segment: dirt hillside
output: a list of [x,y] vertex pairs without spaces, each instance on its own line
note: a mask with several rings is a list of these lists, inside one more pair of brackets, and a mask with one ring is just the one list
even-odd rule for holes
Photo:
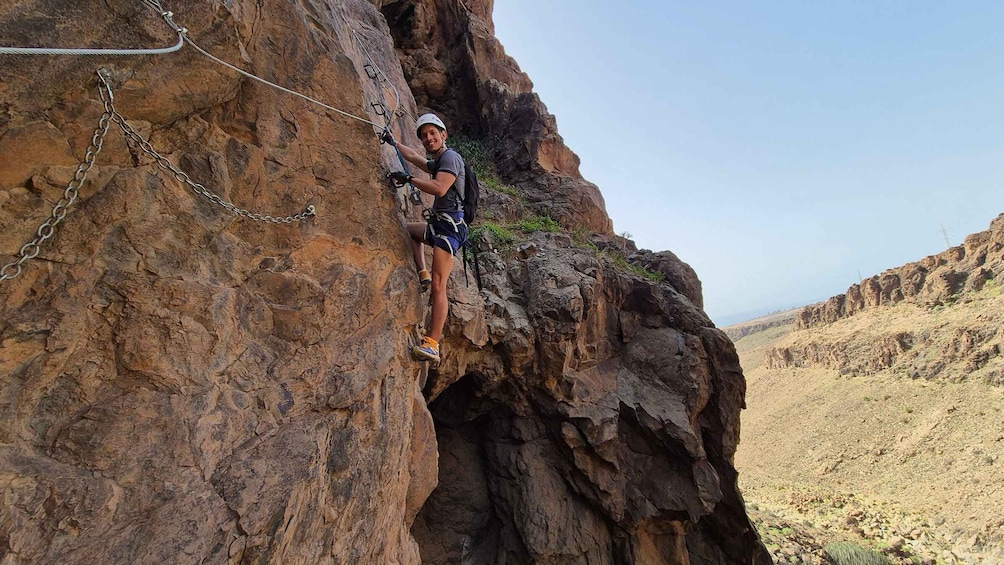
[[[747,405],[736,462],[742,490],[757,526],[778,563],[824,563],[825,546],[843,541],[877,552],[893,563],[1004,563],[1004,395],[996,357],[983,365],[973,364],[973,350],[960,354],[968,342],[999,351],[1004,299],[993,280],[980,291],[964,295],[952,304],[929,307],[906,302],[865,311],[824,326],[795,330],[792,325],[770,327],[735,341],[748,383]],[[889,336],[902,336],[898,347],[890,347]]]

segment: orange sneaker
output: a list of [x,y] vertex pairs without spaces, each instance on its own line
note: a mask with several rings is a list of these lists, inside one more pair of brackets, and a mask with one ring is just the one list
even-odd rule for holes
[[425,336],[421,344],[417,345],[412,349],[412,353],[415,358],[421,360],[426,360],[436,362],[440,362],[439,345],[432,337]]

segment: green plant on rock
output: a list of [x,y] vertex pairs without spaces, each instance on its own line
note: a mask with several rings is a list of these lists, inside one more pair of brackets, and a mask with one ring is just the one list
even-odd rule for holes
[[841,541],[828,544],[824,548],[825,554],[834,565],[889,565],[889,561],[885,556],[854,543]]
[[558,232],[561,228],[558,222],[549,217],[538,215],[518,220],[512,226],[516,229],[525,233],[545,232],[552,233]]
[[996,279],[988,279],[984,284],[981,291],[989,297],[994,297],[999,296],[1001,292],[1001,288],[999,284]]
[[518,190],[511,186],[503,183],[493,176],[485,175],[483,178],[479,176],[479,182],[486,187],[497,192],[507,195],[522,203],[524,200]]
[[470,232],[469,237],[475,242],[480,240],[485,233],[490,233],[493,240],[497,245],[504,247],[510,245],[516,241],[516,235],[509,229],[503,225],[485,221],[473,227]]
[[470,165],[478,175],[479,179],[487,178],[496,176],[496,171],[494,162],[486,140],[473,138],[460,135],[449,135],[448,146],[459,152],[464,159],[466,163]]
[[486,233],[490,233],[495,244],[503,248],[508,247],[519,240],[524,239],[518,234],[528,234],[538,232],[546,232],[553,233],[561,230],[560,225],[554,220],[546,216],[532,216],[507,224],[501,224],[488,221],[483,221],[471,229],[469,236],[476,242]]
[[592,232],[582,225],[576,225],[570,232],[571,241],[573,245],[579,248],[595,252],[599,252],[599,248],[591,241]]
[[[484,221],[471,229],[470,236],[474,241],[478,241],[485,232],[490,233],[495,244],[503,248],[509,247],[519,239],[517,233],[528,234],[539,232],[554,233],[562,231],[562,226],[555,220],[545,215],[537,215],[523,218],[508,224],[499,224],[488,221]],[[665,280],[665,274],[629,262],[622,253],[615,251],[600,251],[598,247],[589,240],[590,233],[585,228],[578,226],[569,233],[573,243],[578,247],[592,251],[599,257],[604,257],[610,260],[616,268],[627,271],[650,281],[658,283]]]
[[489,189],[509,196],[522,203],[524,202],[523,196],[513,187],[502,182],[498,177],[496,167],[489,149],[488,141],[459,135],[449,137],[449,145],[461,154],[465,160],[474,170],[478,177],[479,184]]
[[665,278],[664,274],[641,266],[630,263],[624,256],[618,253],[613,253],[605,251],[600,251],[599,256],[608,258],[616,267],[642,277],[653,282],[662,282]]

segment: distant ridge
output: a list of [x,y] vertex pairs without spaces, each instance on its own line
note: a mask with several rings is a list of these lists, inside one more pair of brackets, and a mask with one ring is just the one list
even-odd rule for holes
[[981,290],[987,281],[997,279],[1004,273],[1004,213],[991,222],[990,229],[966,236],[964,243],[918,261],[887,270],[849,287],[846,293],[837,295],[821,303],[804,307],[795,318],[796,329],[828,324],[866,309],[908,301],[927,306],[934,306],[954,303],[962,294]]
[[803,306],[791,309],[772,313],[739,323],[721,328],[731,340],[736,341],[748,335],[762,331],[767,329],[792,323],[803,308]]

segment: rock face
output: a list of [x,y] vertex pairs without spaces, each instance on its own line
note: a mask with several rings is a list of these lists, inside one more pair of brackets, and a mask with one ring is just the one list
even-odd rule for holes
[[[593,250],[616,241],[598,189],[578,176],[578,158],[567,149],[527,79],[492,36],[491,2],[319,0],[236,2],[165,2],[200,47],[247,70],[382,126],[381,101],[396,133],[410,132],[418,110],[434,109],[474,135],[496,139],[497,171],[526,195],[528,209],[592,233],[594,244],[578,248],[567,234],[537,234],[509,252],[484,253],[486,293],[466,287],[457,262],[442,365],[428,373],[407,352],[420,333],[426,306],[416,283],[404,221],[418,212],[381,181],[398,160],[366,124],[244,78],[186,47],[173,55],[99,58],[1,56],[0,61],[0,264],[16,256],[72,178],[104,110],[93,70],[106,67],[118,110],[162,157],[127,143],[113,123],[70,212],[19,277],[0,282],[0,563],[401,563],[766,563],[770,560],[746,517],[732,464],[745,385],[732,344],[703,314],[697,275],[671,253],[649,254],[642,265],[664,273],[667,282],[655,283],[624,271]],[[120,47],[170,45],[177,37],[145,3],[111,0],[96,6],[48,0],[0,1],[0,22],[7,44]],[[236,216],[160,169],[168,163],[239,209],[281,217],[315,206],[318,216],[291,223],[260,222]]]
[[846,293],[835,296],[820,304],[805,307],[796,317],[796,328],[805,328],[830,323],[868,308],[908,301],[928,306],[940,305],[953,300],[961,293],[980,290],[988,280],[996,279],[1004,273],[1004,213],[993,220],[988,230],[969,235],[961,246],[953,247],[939,254],[883,272],[849,288]]
[[447,124],[457,124],[457,131],[493,140],[498,173],[506,181],[514,184],[537,209],[565,225],[607,235],[612,234],[612,223],[606,214],[604,201],[597,187],[582,178],[578,171],[579,159],[564,143],[557,130],[555,119],[531,90],[532,83],[494,37],[490,18],[493,2],[489,0],[467,3],[462,1],[444,2],[403,0],[395,2],[381,2],[401,57],[401,66],[420,106],[434,109],[448,116]]
[[[981,294],[988,284],[995,285],[1004,271],[1004,214],[992,221],[988,230],[967,236],[963,245],[872,277],[823,303],[803,308],[795,317],[796,329],[810,329],[802,335],[767,351],[764,361],[769,368],[820,367],[836,370],[845,375],[862,375],[887,370],[916,379],[963,380],[974,377],[996,386],[1004,385],[1004,333],[999,308],[984,303],[1000,293],[994,285]],[[914,322],[906,323],[897,318],[895,308],[882,308],[901,303],[900,311],[906,308],[922,314]],[[870,315],[867,322],[855,322],[851,317],[864,312]],[[936,321],[931,317],[939,311],[956,313]]]
[[440,483],[413,529],[429,563],[723,563],[768,561],[743,513],[732,466],[745,385],[731,342],[691,302],[667,285],[654,285],[619,271],[588,252],[570,245],[568,237],[539,235],[522,245],[509,263],[488,263],[486,279],[488,289],[487,346],[473,350],[479,339],[463,342],[465,351],[453,353],[427,387],[440,441]]

